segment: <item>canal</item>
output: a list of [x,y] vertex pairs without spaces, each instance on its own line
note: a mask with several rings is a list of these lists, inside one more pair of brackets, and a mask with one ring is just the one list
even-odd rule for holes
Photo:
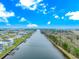
[[3,59],[66,59],[64,55],[53,45],[52,45],[48,39],[42,34],[41,34],[40,30],[38,30],[34,33],[33,34],[33,35],[23,43],[21,44],[7,56]]

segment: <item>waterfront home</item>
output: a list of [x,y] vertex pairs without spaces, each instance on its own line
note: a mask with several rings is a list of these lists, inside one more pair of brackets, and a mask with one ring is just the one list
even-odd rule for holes
[[11,33],[8,35],[13,36],[17,35],[15,34],[17,33]]
[[23,36],[21,35],[17,35],[16,34],[15,39],[20,38]]
[[20,32],[17,34],[21,35],[24,35],[24,32]]
[[3,46],[3,42],[1,40],[0,42],[0,53],[4,50]]
[[2,33],[0,33],[0,36],[2,36]]
[[10,38],[7,34],[4,38],[6,39]]
[[0,44],[0,54],[3,50],[3,44]]
[[9,38],[9,39],[3,41],[4,44],[8,46],[8,47],[13,45],[14,43],[14,42],[13,38]]
[[12,46],[14,43],[14,38],[10,38],[8,39],[10,42]]
[[3,50],[3,44],[0,44],[0,54]]
[[0,41],[0,52],[1,52],[11,46],[12,46],[13,43],[12,40],[4,40]]
[[0,38],[0,41],[4,39]]

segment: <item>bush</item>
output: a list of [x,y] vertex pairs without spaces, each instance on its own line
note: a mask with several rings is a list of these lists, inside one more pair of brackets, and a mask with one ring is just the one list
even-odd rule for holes
[[74,53],[79,59],[79,48],[74,48]]
[[62,45],[65,50],[68,50],[68,45],[65,41],[63,44],[64,45]]

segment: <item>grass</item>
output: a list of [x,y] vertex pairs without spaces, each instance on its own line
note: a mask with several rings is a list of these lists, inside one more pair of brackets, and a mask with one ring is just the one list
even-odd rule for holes
[[26,40],[26,39],[30,37],[32,33],[28,33],[30,34],[27,34],[20,38],[16,39],[15,38],[15,43],[10,47],[3,51],[0,55],[0,59],[2,58],[14,49],[20,44]]

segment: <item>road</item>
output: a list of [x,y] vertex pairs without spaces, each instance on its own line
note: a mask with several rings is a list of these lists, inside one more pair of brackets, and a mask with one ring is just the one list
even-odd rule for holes
[[42,34],[41,34],[40,30],[38,30],[34,33],[33,34],[26,42],[21,44],[22,45],[19,45],[17,50],[12,51],[11,53],[14,53],[12,54],[7,56],[3,59],[66,59],[64,55],[53,45],[52,45],[48,39]]

